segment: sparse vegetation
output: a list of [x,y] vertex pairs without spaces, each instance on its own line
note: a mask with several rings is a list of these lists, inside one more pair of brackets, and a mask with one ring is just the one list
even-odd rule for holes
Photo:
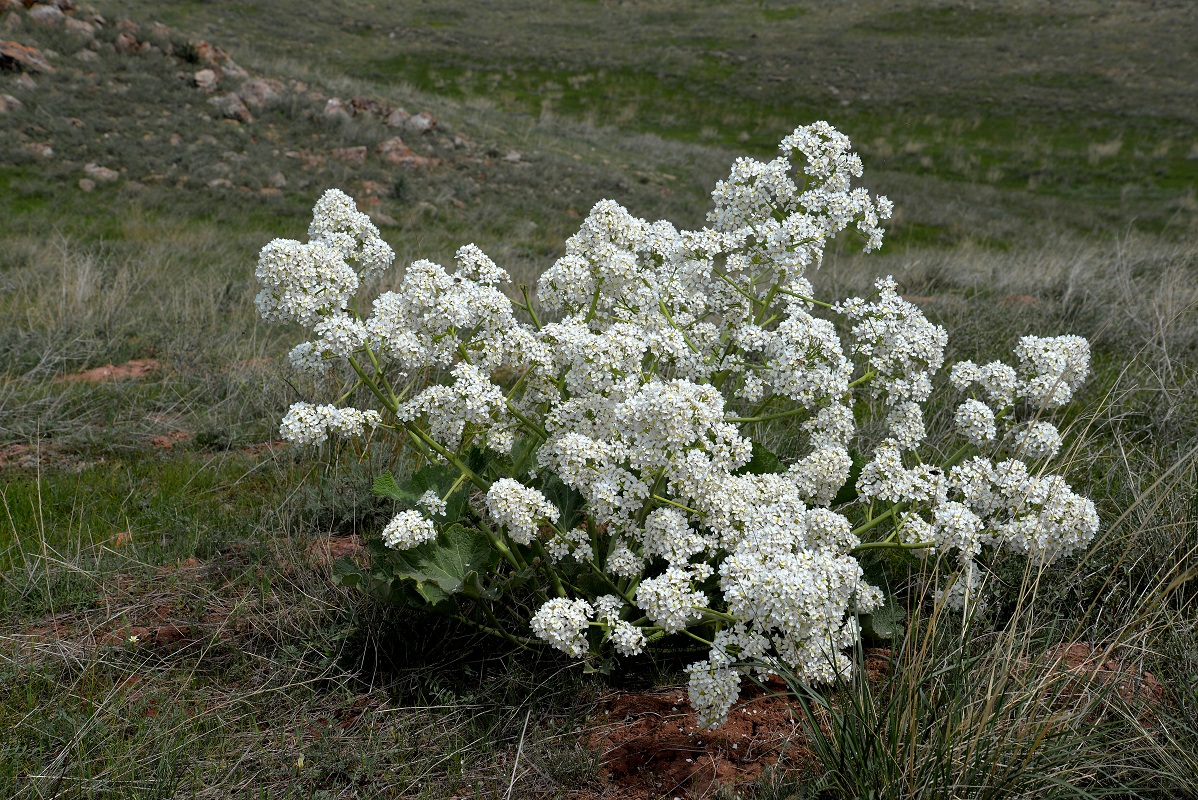
[[[348,449],[311,456],[273,444],[279,413],[307,392],[281,361],[294,336],[255,321],[253,267],[259,247],[275,235],[302,238],[316,196],[335,185],[364,200],[403,264],[421,256],[447,263],[458,246],[473,240],[515,278],[531,284],[598,198],[613,197],[638,215],[700,226],[709,188],[739,151],[768,156],[781,133],[824,117],[859,142],[872,185],[897,202],[884,251],[863,260],[842,247],[814,277],[824,295],[849,296],[885,273],[950,332],[953,359],[1008,352],[1019,333],[1087,335],[1095,352],[1069,475],[1099,506],[1103,534],[1089,553],[1029,582],[1013,564],[991,611],[966,635],[948,625],[912,625],[885,646],[895,657],[891,682],[850,685],[814,718],[842,720],[817,759],[799,739],[778,765],[721,797],[834,797],[823,768],[879,746],[867,734],[885,722],[897,745],[845,779],[896,797],[880,770],[912,763],[949,770],[971,753],[1001,759],[1028,751],[1041,727],[1015,726],[985,705],[993,697],[1031,718],[1046,692],[1073,692],[1039,671],[1061,647],[1084,643],[1161,686],[1149,700],[1099,687],[1042,718],[1076,739],[1087,764],[1034,767],[1094,796],[1190,798],[1198,781],[1198,642],[1192,574],[1198,542],[1198,269],[1192,12],[1185,6],[1075,2],[1041,9],[950,4],[635,3],[222,4],[95,0],[107,23],[89,37],[32,23],[26,12],[0,11],[0,38],[40,47],[57,72],[0,71],[0,92],[21,102],[0,124],[0,662],[0,795],[22,797],[587,797],[653,791],[651,783],[605,787],[591,731],[610,687],[677,683],[684,660],[632,663],[612,676],[585,675],[562,658],[503,650],[435,620],[383,610],[330,583],[330,563],[379,531],[392,509],[368,493],[371,476],[403,465]],[[247,80],[227,73],[211,96],[193,81],[205,62],[201,39],[224,49],[253,76],[282,80],[285,90],[242,123],[227,121],[210,101]],[[327,98],[366,98],[437,118],[428,135],[389,127],[378,113],[325,117]],[[92,383],[62,377],[136,359],[158,363],[141,377]],[[373,148],[395,135],[437,167],[391,166]],[[125,55],[112,46],[125,16],[157,50]],[[927,779],[927,796],[983,796],[983,788]],[[909,730],[935,730],[945,707],[961,739],[911,738]],[[330,157],[335,148],[368,147],[362,167]],[[894,588],[914,605],[922,598],[916,574]],[[88,163],[116,171],[113,180],[90,177]]]

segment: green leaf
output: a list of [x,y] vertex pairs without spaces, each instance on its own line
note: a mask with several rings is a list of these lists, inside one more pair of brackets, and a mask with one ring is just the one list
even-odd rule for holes
[[348,555],[342,555],[332,563],[332,580],[334,584],[350,587],[358,586],[362,581],[366,577],[353,560]]
[[550,472],[546,476],[542,484],[541,490],[548,500],[560,510],[558,525],[562,530],[570,530],[583,522],[583,512],[585,508],[585,498],[578,491],[567,485],[554,473]]
[[376,495],[386,497],[401,502],[407,502],[407,498],[404,492],[400,488],[391,472],[388,471],[376,477],[372,484],[372,493]]
[[780,473],[785,471],[786,467],[777,456],[755,439],[752,443],[752,453],[750,461],[734,473],[738,475],[750,474],[755,475]]
[[845,483],[838,491],[832,501],[832,506],[839,506],[857,499],[858,495],[856,486],[864,466],[867,462],[863,455],[855,450],[850,450],[852,462],[848,478]]
[[489,539],[481,531],[454,524],[447,529],[435,540],[411,549],[393,552],[391,563],[392,574],[414,582],[417,592],[430,603],[435,604],[445,601],[451,595],[462,591],[471,573],[489,573],[499,561],[499,555],[493,548]]
[[864,614],[859,617],[863,638],[867,641],[892,641],[902,636],[905,632],[906,612],[889,601],[885,606],[877,609],[870,614]]
[[[421,496],[431,490],[443,499],[458,480],[459,474],[456,470],[448,466],[429,464],[414,473],[409,480],[400,485],[390,471],[378,476],[373,481],[372,490],[374,494],[392,499],[409,508],[416,508]],[[445,500],[447,506],[444,520],[451,524],[461,519],[467,513],[469,497],[468,489],[460,488]]]

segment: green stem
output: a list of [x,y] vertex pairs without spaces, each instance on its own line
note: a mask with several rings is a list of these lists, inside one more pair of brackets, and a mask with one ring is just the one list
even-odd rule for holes
[[517,410],[513,402],[510,399],[504,398],[509,412],[531,431],[539,436],[546,441],[549,437],[548,433],[538,424]]
[[736,424],[744,424],[764,422],[795,416],[803,413],[807,413],[808,409],[804,407],[799,407],[787,411],[765,416],[739,417],[726,417],[724,421]]
[[822,302],[790,290],[782,289],[778,289],[779,293],[789,296],[797,298],[823,308],[829,309],[833,309],[833,304]]
[[876,370],[869,370],[859,378],[849,383],[847,388],[852,389],[864,383],[876,375]]
[[543,328],[533,308],[529,294],[529,285],[521,285],[520,289],[525,301],[525,306],[531,318],[535,328],[538,332]]
[[703,512],[696,510],[684,505],[655,494],[656,495],[651,495],[651,499],[655,502],[675,507],[701,517],[706,517],[707,515]]
[[931,548],[935,546],[935,542],[926,542],[904,543],[888,539],[883,541],[871,542],[863,543],[853,548],[849,551],[849,555],[854,555],[867,550],[883,549],[906,550],[911,550]]

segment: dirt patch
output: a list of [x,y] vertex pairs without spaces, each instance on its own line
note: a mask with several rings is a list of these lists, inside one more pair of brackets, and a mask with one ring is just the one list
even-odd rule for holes
[[273,441],[262,442],[249,445],[239,448],[237,452],[248,457],[259,457],[265,454],[266,455],[272,456],[286,446],[287,442],[283,440],[271,440]]
[[[739,788],[752,783],[769,767],[797,774],[815,772],[818,767],[806,742],[801,705],[786,693],[784,682],[772,677],[763,688],[745,679],[740,700],[732,709],[724,726],[711,730],[702,730],[688,701],[686,687],[671,687],[642,692],[618,692],[606,697],[598,714],[600,722],[586,737],[586,745],[602,753],[602,796],[633,800],[681,797],[690,799],[713,797],[723,787]],[[891,651],[883,648],[870,648],[865,651],[866,678],[875,685],[889,675]]]
[[1084,642],[1058,645],[1047,654],[1046,662],[1051,673],[1060,673],[1067,682],[1061,689],[1056,702],[1063,704],[1080,704],[1096,693],[1110,691],[1135,711],[1141,722],[1148,722],[1154,717],[1153,708],[1159,708],[1166,698],[1164,688],[1153,674],[1131,661],[1090,643]]
[[190,431],[183,430],[179,430],[165,434],[152,436],[149,441],[153,447],[161,449],[172,449],[177,444],[181,444],[190,440],[193,435]]
[[142,377],[159,369],[161,365],[156,359],[135,359],[120,365],[114,365],[110,364],[81,372],[65,374],[58,380],[70,382],[84,382],[91,383]]
[[364,565],[368,562],[366,549],[360,537],[356,535],[348,536],[332,536],[318,540],[307,548],[307,561],[314,567],[330,567],[335,560],[342,556],[348,556],[360,565]]

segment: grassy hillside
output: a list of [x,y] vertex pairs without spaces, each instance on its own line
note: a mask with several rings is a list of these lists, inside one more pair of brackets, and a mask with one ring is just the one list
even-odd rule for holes
[[[296,333],[260,323],[253,307],[256,252],[273,237],[303,237],[313,201],[329,186],[345,188],[374,218],[398,255],[387,289],[413,258],[448,261],[458,246],[473,240],[520,282],[533,283],[596,200],[611,196],[639,216],[701,226],[711,189],[737,155],[767,156],[795,125],[825,118],[850,135],[865,160],[865,185],[894,199],[898,210],[882,252],[865,256],[844,245],[815,278],[821,291],[843,297],[888,272],[950,332],[950,358],[1001,358],[1022,334],[1089,336],[1097,373],[1078,402],[1072,481],[1099,504],[1105,536],[1092,552],[1045,577],[1025,655],[1080,641],[1097,643],[1160,681],[1164,693],[1151,723],[1107,709],[1083,761],[1051,774],[1097,796],[1194,796],[1198,650],[1191,581],[1198,538],[1198,248],[1198,19],[1188,3],[786,3],[757,0],[717,2],[103,2],[66,15],[91,27],[38,23],[27,10],[0,9],[0,39],[37,47],[52,69],[0,69],[0,184],[0,731],[0,794],[27,797],[617,797],[584,733],[607,690],[679,681],[675,663],[648,665],[600,680],[550,656],[500,651],[465,632],[385,611],[329,583],[329,562],[376,532],[391,510],[367,491],[387,457],[353,450],[304,452],[277,444],[277,419],[290,402],[319,395],[281,361]],[[743,797],[815,796],[805,774],[775,770],[738,789]],[[976,643],[992,668],[1011,645],[995,620]],[[138,361],[145,374],[117,380],[74,380],[81,372]],[[993,684],[965,672],[956,694],[968,710]],[[397,108],[436,119],[430,129],[388,118]],[[267,89],[242,115],[228,95]],[[896,710],[927,723],[941,711],[933,704]],[[1006,796],[1035,796],[1053,782],[1022,784]],[[969,735],[1015,735],[964,723]],[[936,652],[958,653],[947,628]],[[213,70],[215,87],[196,85],[201,70]]]

